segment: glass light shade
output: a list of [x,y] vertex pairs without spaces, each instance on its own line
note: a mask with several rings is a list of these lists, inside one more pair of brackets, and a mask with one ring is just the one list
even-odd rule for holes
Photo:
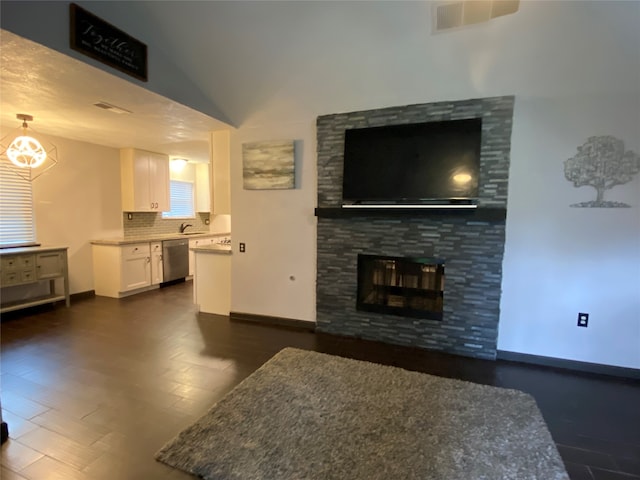
[[43,164],[47,157],[46,151],[42,146],[39,141],[32,137],[24,135],[15,138],[8,147],[6,151],[6,154],[10,161],[15,165],[22,168],[36,168]]

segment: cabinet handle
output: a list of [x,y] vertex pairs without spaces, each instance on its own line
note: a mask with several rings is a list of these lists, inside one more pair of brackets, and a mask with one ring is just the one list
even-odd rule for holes
[[146,257],[147,263],[150,263],[150,257]]

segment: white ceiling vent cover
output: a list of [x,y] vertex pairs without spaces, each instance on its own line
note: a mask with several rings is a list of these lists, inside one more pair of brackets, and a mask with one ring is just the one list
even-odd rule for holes
[[519,0],[464,0],[466,1],[443,2],[434,4],[432,12],[433,22],[432,34],[452,29],[485,22],[497,17],[517,12],[519,8]]
[[101,101],[93,104],[95,106],[102,109],[107,110],[113,113],[120,114],[128,114],[132,113],[132,112],[128,110],[121,107],[116,106],[103,101]]

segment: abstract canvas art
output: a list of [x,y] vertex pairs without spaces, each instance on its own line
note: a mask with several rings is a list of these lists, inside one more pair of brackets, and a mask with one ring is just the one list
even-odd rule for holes
[[293,189],[295,181],[294,140],[281,140],[279,141],[269,141],[246,143],[242,144],[243,154],[243,181],[244,189],[252,190],[275,189]]

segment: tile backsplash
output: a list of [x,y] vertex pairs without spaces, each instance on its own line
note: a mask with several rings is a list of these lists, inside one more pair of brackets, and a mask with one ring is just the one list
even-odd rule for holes
[[[192,224],[186,231],[210,231],[209,225],[204,223],[210,219],[210,213],[197,213],[195,218],[187,219],[163,219],[161,213],[149,212],[123,212],[123,230],[125,238],[144,235],[165,234],[178,233],[182,223]],[[128,214],[132,216],[131,220],[128,218]]]

